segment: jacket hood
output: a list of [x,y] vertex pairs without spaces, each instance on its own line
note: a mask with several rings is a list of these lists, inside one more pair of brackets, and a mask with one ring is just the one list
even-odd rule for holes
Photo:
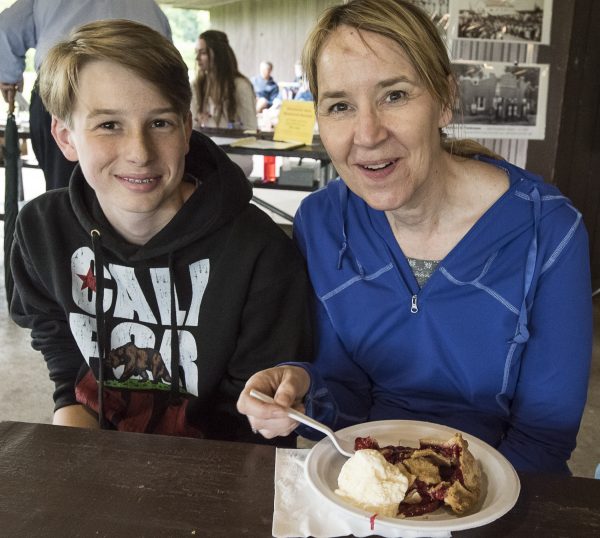
[[[568,230],[567,235],[572,235],[581,221],[581,215],[558,189],[535,175],[509,163],[481,156],[477,158],[506,170],[510,183],[508,190],[494,203],[448,255],[440,263],[439,270],[449,280],[459,284],[479,281],[490,265],[503,249],[515,241],[523,241],[526,245],[525,273],[520,305],[517,305],[519,320],[514,342],[524,343],[529,339],[528,322],[528,309],[535,292],[539,276],[565,243],[562,236],[548,237],[556,232],[551,229],[544,229],[548,239],[541,248],[540,231],[547,216],[558,211],[556,218],[561,220]],[[348,259],[359,275],[372,274],[389,261],[388,255],[379,249],[351,216],[366,212],[366,218],[370,219],[379,234],[394,241],[384,212],[371,209],[362,200],[352,193],[342,181],[338,180],[328,185],[327,194],[333,209],[333,214],[339,225],[339,249],[337,265],[341,269],[344,259]],[[358,241],[347,241],[348,230],[352,230]],[[512,209],[507,211],[503,209],[510,204]],[[351,205],[354,211],[348,211]]]
[[124,240],[114,229],[107,220],[99,204],[94,192],[85,179],[78,164],[71,177],[69,187],[69,196],[76,215],[82,227],[89,233],[95,229],[100,230],[102,248],[121,258],[133,262],[167,254],[181,249],[199,238],[209,235],[233,219],[249,205],[252,195],[252,187],[241,169],[208,137],[197,131],[192,131],[189,151],[185,159],[185,174],[184,181],[197,182],[197,188],[179,211],[167,225],[144,245],[133,245]]
[[[470,262],[465,266],[465,256],[458,256],[458,266],[454,265],[455,256],[452,250],[443,261],[443,267],[455,269],[466,276],[471,271],[480,268],[490,255],[512,241],[515,236],[525,233],[533,234],[545,216],[559,208],[567,206],[572,207],[569,200],[552,185],[545,182],[538,176],[505,161],[496,160],[485,157],[478,157],[479,160],[487,162],[505,170],[509,177],[510,185],[507,191],[484,215],[460,242],[464,245],[468,245]],[[347,231],[352,224],[348,218],[350,206],[361,207],[358,211],[366,211],[378,231],[383,235],[383,229],[389,227],[384,213],[370,208],[347,188],[342,179],[328,183],[327,196],[333,210],[332,218],[337,221],[339,246],[338,267],[346,256],[352,257],[356,267],[363,268],[368,272],[369,259],[377,258],[368,240],[349,243],[347,239]],[[516,197],[524,202],[517,211],[503,211],[503,206],[510,197]],[[478,240],[483,235],[486,240]]]

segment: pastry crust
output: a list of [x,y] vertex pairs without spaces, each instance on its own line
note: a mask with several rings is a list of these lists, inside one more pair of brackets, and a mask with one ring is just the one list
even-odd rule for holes
[[357,438],[355,443],[356,449],[371,448],[378,449],[390,463],[394,463],[409,480],[409,487],[404,500],[399,504],[398,517],[410,517],[431,512],[444,504],[451,508],[454,513],[462,515],[470,511],[477,503],[481,494],[482,473],[480,464],[474,457],[468,447],[468,443],[459,432],[448,440],[432,439],[419,439],[420,447],[415,449],[403,446],[388,446],[380,448],[376,440],[372,438]]

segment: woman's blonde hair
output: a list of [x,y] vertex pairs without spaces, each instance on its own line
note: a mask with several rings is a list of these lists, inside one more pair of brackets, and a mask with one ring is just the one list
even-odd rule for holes
[[[398,44],[407,56],[427,90],[441,107],[445,109],[454,110],[458,90],[446,47],[436,27],[425,12],[419,7],[407,0],[351,0],[347,3],[333,6],[324,11],[308,37],[302,53],[302,65],[315,101],[315,107],[318,102],[318,77],[317,66],[320,53],[331,34],[342,25],[356,28],[358,32],[365,31],[372,32],[388,38]],[[473,140],[452,140],[441,134],[442,147],[454,155],[471,156],[475,154],[483,154],[499,158],[496,154]]]
[[82,69],[87,63],[94,61],[107,61],[116,63],[130,70],[144,80],[154,85],[169,102],[183,119],[187,118],[190,109],[191,93],[187,67],[179,52],[169,40],[154,30],[146,26],[129,20],[112,19],[97,21],[84,25],[73,31],[67,39],[58,43],[50,49],[40,69],[39,82],[39,92],[46,109],[53,115],[71,125],[71,119],[79,89],[79,76]]

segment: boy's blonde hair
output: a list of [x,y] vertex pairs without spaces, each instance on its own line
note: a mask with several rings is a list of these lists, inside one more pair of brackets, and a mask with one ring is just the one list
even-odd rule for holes
[[[106,61],[113,62],[129,69],[141,78],[154,85],[185,120],[190,112],[191,92],[187,67],[179,52],[169,40],[151,28],[129,20],[112,19],[101,20],[86,24],[73,31],[67,39],[58,43],[50,49],[40,69],[39,82],[39,93],[46,108],[51,114],[64,121],[68,126],[72,126],[71,118],[79,90],[79,74],[86,64],[93,61]],[[115,92],[119,92],[119,88],[115,88]]]

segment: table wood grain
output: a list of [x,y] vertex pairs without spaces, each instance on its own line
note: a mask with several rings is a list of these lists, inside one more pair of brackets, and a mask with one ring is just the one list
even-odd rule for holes
[[[2,422],[0,426],[0,535],[4,537],[42,536],[47,537],[184,537],[271,537],[273,508],[275,448],[269,446],[106,431],[95,431],[38,424]],[[600,480],[519,473],[522,489],[515,507],[501,519],[483,527],[452,533],[457,538],[509,537],[514,538],[559,538],[600,537]]]
[[275,448],[269,446],[106,431],[95,431],[38,424],[3,422],[0,426],[0,535],[6,537],[43,536],[48,537],[80,536],[84,537],[107,536],[149,537],[168,536],[246,536],[271,536]]

